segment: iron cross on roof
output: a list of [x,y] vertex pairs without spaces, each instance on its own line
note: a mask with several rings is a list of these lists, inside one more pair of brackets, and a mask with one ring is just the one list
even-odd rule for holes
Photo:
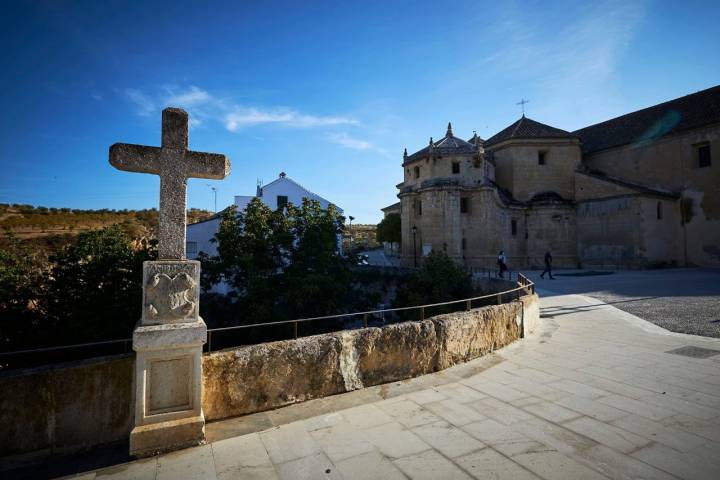
[[212,153],[198,152],[188,150],[188,113],[180,108],[165,108],[162,113],[162,136],[161,147],[155,147],[121,143],[110,146],[109,157],[110,164],[120,170],[133,172],[157,174],[160,178],[159,260],[185,260],[186,214],[186,190],[188,178],[224,179],[230,172],[230,161],[225,155]]
[[525,104],[529,103],[529,100],[522,98],[520,102],[516,103],[516,105],[520,105],[522,109],[522,115],[524,118],[525,114]]

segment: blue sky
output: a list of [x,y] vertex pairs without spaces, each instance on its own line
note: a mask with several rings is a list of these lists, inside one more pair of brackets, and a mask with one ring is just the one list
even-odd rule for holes
[[397,201],[395,185],[402,180],[402,151],[423,148],[430,136],[441,137],[452,120],[456,135],[469,139],[475,129],[485,139],[520,117],[519,99],[528,98],[527,116],[568,131],[720,83],[720,1],[623,1],[591,2],[410,2],[170,2],[88,1],[6,2],[0,20],[0,98],[4,111],[0,119],[0,202],[76,208],[148,208],[158,205],[158,176],[118,172],[108,164],[107,149],[113,142],[160,144],[160,109],[169,105],[186,107],[192,118],[190,146],[196,150],[226,153],[232,160],[232,175],[224,181],[189,180],[188,206],[213,209],[213,199],[209,184],[218,188],[218,207],[231,204],[233,195],[254,193],[256,180],[272,181],[280,171],[345,209],[358,222],[377,222],[381,217],[380,208]]

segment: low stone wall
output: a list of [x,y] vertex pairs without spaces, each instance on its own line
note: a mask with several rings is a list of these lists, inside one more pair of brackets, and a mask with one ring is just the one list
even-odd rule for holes
[[[521,336],[521,324],[530,332],[540,317],[537,295],[525,295],[515,302],[438,316],[419,322],[406,322],[375,328],[346,331],[231,349],[203,355],[203,406],[206,418],[213,420],[276,408],[285,405],[430,373],[481,356],[510,343]],[[102,444],[127,440],[133,424],[134,404],[133,387],[134,355],[125,355],[0,373],[0,458],[27,454],[40,455],[71,452]]]
[[379,328],[366,328],[225,350],[205,355],[203,363],[203,407],[206,420],[214,420],[271,409],[294,403],[430,373],[479,357],[509,344],[534,328],[539,318],[538,296],[526,295],[514,302],[436,316],[424,321],[413,321],[389,325]]
[[119,357],[109,357],[23,370],[4,372],[0,375],[0,457],[31,453],[40,455],[70,452],[100,444],[126,440],[132,427],[134,411],[133,382],[134,356],[127,355]]

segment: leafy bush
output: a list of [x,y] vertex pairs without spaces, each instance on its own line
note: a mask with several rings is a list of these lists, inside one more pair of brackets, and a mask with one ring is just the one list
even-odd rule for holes
[[46,309],[49,321],[57,331],[72,333],[72,342],[76,344],[80,340],[126,338],[131,335],[134,326],[140,317],[142,292],[142,262],[156,257],[154,245],[145,245],[135,250],[130,239],[120,226],[114,225],[102,229],[79,234],[75,241],[51,258],[52,266],[49,273],[46,297]]
[[396,303],[398,307],[437,303],[467,298],[473,296],[473,289],[471,277],[462,267],[451,260],[446,253],[432,250],[424,260],[421,267],[408,277],[407,282],[398,289]]
[[0,350],[16,349],[25,344],[23,341],[29,340],[35,337],[38,325],[44,314],[40,300],[42,298],[44,285],[44,263],[42,258],[35,254],[24,244],[8,233],[7,246],[0,250]]

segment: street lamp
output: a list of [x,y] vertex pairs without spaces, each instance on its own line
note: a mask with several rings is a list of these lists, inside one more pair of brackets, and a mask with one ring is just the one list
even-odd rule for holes
[[352,249],[353,243],[352,223],[352,221],[356,218],[352,216],[349,216],[349,228],[350,239],[349,237],[350,243],[349,241],[351,250]]
[[214,193],[214,212],[217,213],[217,188],[208,184],[206,184],[207,186],[211,188],[211,189]]
[[411,230],[412,230],[413,238],[413,252],[414,264],[414,268],[417,268],[417,258],[416,241],[417,227],[413,226]]

